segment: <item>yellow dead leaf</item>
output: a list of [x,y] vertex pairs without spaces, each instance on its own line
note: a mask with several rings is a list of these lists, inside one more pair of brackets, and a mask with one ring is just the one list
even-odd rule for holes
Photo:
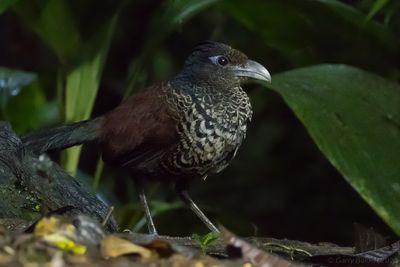
[[36,223],[34,231],[34,234],[38,236],[41,236],[49,234],[56,232],[59,226],[60,222],[60,221],[58,218],[54,217],[45,217],[41,219]]
[[87,249],[86,246],[77,243],[67,237],[63,235],[58,233],[57,233],[52,234],[43,236],[43,240],[61,249],[72,252],[75,254],[81,255],[85,254]]
[[49,235],[55,233],[62,233],[65,235],[70,236],[74,236],[76,231],[76,230],[75,226],[69,223],[66,223],[54,216],[50,217],[45,217],[38,221],[35,226],[34,233],[37,236],[42,236]]
[[194,267],[204,267],[204,263],[200,261],[196,261],[194,265]]
[[115,258],[113,257],[118,257],[122,255],[131,254],[137,254],[141,256],[143,258],[148,258],[152,255],[150,250],[143,247],[135,244],[127,240],[118,237],[113,235],[110,235],[108,236],[102,240],[101,245],[101,252],[102,256],[106,258],[110,257]]
[[53,216],[51,217],[45,217],[40,220],[36,223],[34,231],[34,235],[39,237],[48,243],[56,247],[66,251],[73,252],[74,254],[81,255],[85,254],[87,249],[86,246],[80,244],[74,241],[74,238],[76,234],[76,230],[75,226],[70,223],[62,221],[60,218]]

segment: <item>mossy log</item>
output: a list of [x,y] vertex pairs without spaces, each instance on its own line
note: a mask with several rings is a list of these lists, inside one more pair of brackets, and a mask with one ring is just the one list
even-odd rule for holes
[[[85,214],[100,221],[104,219],[109,209],[107,205],[96,197],[94,192],[91,192],[89,188],[69,175],[58,165],[45,156],[36,157],[29,151],[25,149],[21,141],[13,131],[8,122],[0,122],[0,218],[2,218],[0,223],[11,229],[16,228],[19,221],[32,222],[49,212],[61,209],[64,207],[70,207],[68,212],[72,215],[81,214]],[[116,231],[118,226],[112,217],[105,228],[110,231]]]

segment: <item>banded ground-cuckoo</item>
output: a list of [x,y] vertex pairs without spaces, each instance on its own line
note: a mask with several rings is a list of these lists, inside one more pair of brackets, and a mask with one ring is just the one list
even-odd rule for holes
[[188,186],[193,179],[205,178],[210,174],[219,172],[228,166],[245,137],[248,124],[252,116],[252,108],[248,97],[241,87],[241,83],[249,78],[267,81],[271,80],[269,72],[260,64],[249,59],[241,52],[221,43],[207,41],[197,45],[189,56],[180,72],[170,80],[157,83],[133,95],[113,110],[102,116],[94,119],[57,126],[31,133],[22,138],[25,146],[36,154],[41,154],[50,150],[61,149],[88,142],[95,142],[100,147],[103,159],[106,163],[127,169],[135,178],[141,203],[144,209],[150,234],[157,234],[149,209],[144,191],[143,182],[152,180],[172,182],[183,202],[189,206],[211,231],[219,231],[191,199],[187,191]]

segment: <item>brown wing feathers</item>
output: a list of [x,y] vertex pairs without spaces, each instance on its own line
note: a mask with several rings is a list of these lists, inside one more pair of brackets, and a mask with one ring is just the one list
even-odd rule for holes
[[139,163],[144,164],[161,155],[165,148],[176,144],[178,140],[176,129],[176,122],[171,116],[165,101],[160,95],[160,89],[156,86],[163,86],[159,84],[132,96],[118,107],[103,117],[101,130],[98,139],[102,149],[104,161],[114,164],[129,166],[133,167]]

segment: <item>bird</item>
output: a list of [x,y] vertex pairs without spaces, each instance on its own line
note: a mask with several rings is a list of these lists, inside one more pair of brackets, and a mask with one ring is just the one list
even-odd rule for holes
[[109,165],[128,170],[136,182],[139,198],[145,214],[149,234],[157,235],[158,233],[151,215],[145,192],[145,183],[153,181],[172,183],[176,191],[182,200],[200,219],[210,231],[218,233],[218,229],[193,201],[188,192],[191,182],[197,179],[205,180],[208,175],[218,173],[227,167],[234,157],[246,136],[247,127],[252,117],[252,109],[249,97],[241,86],[248,78],[269,82],[271,81],[271,75],[263,65],[250,59],[242,52],[226,44],[213,41],[204,41],[196,45],[185,61],[180,71],[169,80],[158,82],[132,95],[114,109],[99,117],[92,119],[55,126],[51,128],[34,131],[22,137],[22,141],[25,147],[37,155],[53,150],[58,150],[89,142],[95,142],[100,149],[103,161]]

